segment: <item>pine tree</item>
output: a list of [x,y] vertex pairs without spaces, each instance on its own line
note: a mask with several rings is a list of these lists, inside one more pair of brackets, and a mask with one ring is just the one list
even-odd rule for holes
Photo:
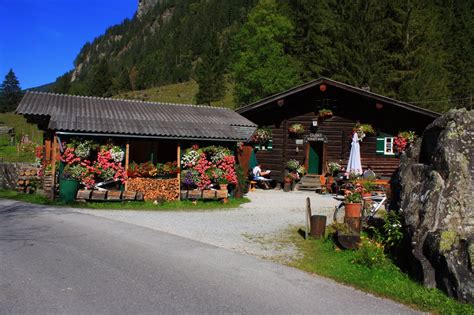
[[23,93],[20,87],[20,84],[15,74],[11,68],[5,77],[5,79],[0,87],[0,112],[6,112],[13,111],[22,99]]
[[110,96],[109,91],[110,93],[110,88],[112,84],[111,75],[110,77],[109,67],[106,60],[102,59],[100,63],[92,70],[91,77],[89,81],[89,95],[94,96]]
[[196,95],[196,100],[198,104],[206,104],[210,105],[212,101],[218,101],[224,96],[225,90],[224,80],[225,60],[220,49],[215,35],[213,40],[209,44],[207,51],[202,55],[201,60],[196,67],[195,74],[196,80],[199,86],[198,92]]
[[307,81],[323,76],[330,77],[334,75],[334,71],[338,62],[338,52],[334,44],[333,39],[335,35],[336,26],[335,16],[331,8],[333,5],[331,0],[322,0],[318,1],[310,0],[288,0],[288,8],[289,14],[295,25],[295,35],[292,40],[290,45],[291,53],[295,58],[301,61],[302,67],[302,80]]
[[285,41],[293,36],[294,27],[289,18],[281,14],[274,0],[261,0],[257,6],[250,12],[248,20],[236,37],[237,55],[233,68],[234,79],[236,83],[235,88],[237,100],[240,105],[252,102],[272,94],[292,87],[300,82],[298,65],[285,51]]

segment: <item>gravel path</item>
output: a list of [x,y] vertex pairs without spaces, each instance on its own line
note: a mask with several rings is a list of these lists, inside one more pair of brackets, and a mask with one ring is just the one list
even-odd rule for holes
[[141,211],[99,210],[80,209],[81,212],[151,228],[202,242],[256,256],[270,258],[287,256],[293,254],[294,250],[288,245],[284,246],[278,241],[278,237],[287,230],[289,226],[305,226],[305,198],[310,196],[313,214],[332,215],[333,208],[338,202],[328,195],[319,195],[312,192],[295,191],[288,193],[276,190],[257,190],[246,195],[252,201],[239,207],[241,208],[209,211],[171,211],[167,212]]

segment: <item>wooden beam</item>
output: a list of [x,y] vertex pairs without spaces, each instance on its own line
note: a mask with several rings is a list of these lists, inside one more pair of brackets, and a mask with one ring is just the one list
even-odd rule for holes
[[[128,174],[129,162],[129,157],[130,145],[130,141],[131,140],[127,139],[125,155],[125,173]],[[128,177],[127,180],[125,183],[125,190],[127,190],[128,184]]]
[[177,142],[177,165],[179,170],[177,175],[178,183],[178,190],[179,194],[178,195],[180,200],[181,198],[181,161],[181,147],[179,142]]
[[52,149],[51,164],[52,162],[52,183],[51,187],[52,191],[52,200],[54,200],[55,196],[56,176],[56,166],[57,156],[56,152],[58,147],[58,139],[56,135],[54,135]]

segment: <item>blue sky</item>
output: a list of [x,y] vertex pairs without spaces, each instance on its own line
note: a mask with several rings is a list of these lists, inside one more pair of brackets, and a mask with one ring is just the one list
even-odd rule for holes
[[4,77],[10,68],[14,70],[20,82],[22,88],[29,88],[52,82],[59,76],[73,68],[73,61],[79,52],[83,44],[104,33],[107,28],[133,16],[138,5],[138,0],[0,0],[0,80],[3,81]]

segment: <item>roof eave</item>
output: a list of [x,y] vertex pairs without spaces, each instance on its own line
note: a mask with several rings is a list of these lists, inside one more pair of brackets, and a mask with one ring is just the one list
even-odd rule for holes
[[412,104],[400,101],[369,91],[323,77],[317,79],[300,85],[265,98],[261,100],[237,109],[236,112],[242,114],[252,110],[254,110],[276,101],[294,94],[324,83],[351,92],[389,104],[397,106],[429,116],[435,118],[441,116],[441,114],[433,111],[416,106]]

